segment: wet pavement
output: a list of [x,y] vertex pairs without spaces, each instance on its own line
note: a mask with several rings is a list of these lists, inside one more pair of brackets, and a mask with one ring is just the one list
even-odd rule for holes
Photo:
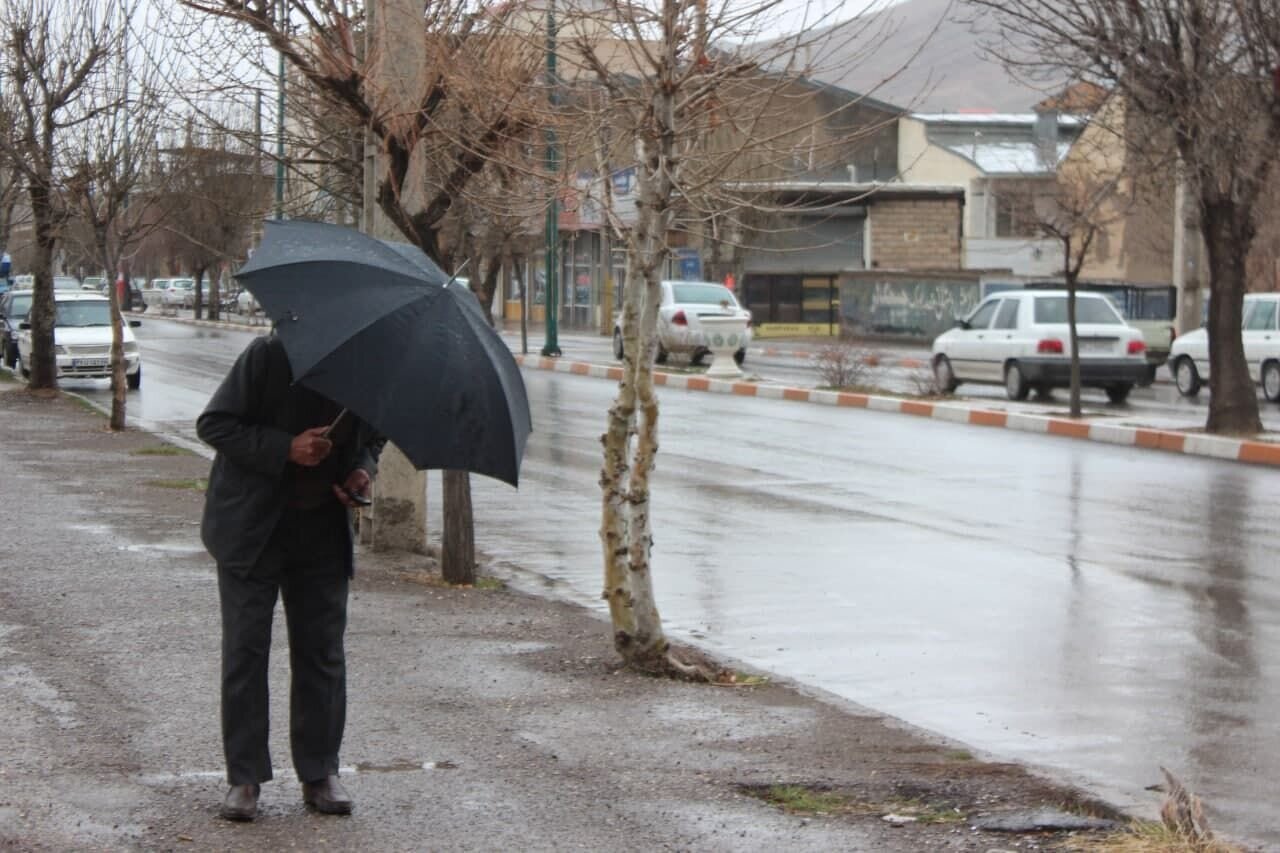
[[[38,399],[0,385],[0,509],[6,533],[0,540],[0,720],[0,848],[27,851],[542,850],[857,851],[903,853],[1005,849],[1078,850],[1079,835],[1036,831],[1035,824],[1081,825],[1081,814],[1114,815],[1107,807],[1009,764],[983,763],[953,744],[828,695],[817,700],[780,683],[733,687],[682,684],[615,670],[607,623],[580,607],[506,589],[446,588],[427,557],[362,553],[352,591],[347,642],[349,696],[341,772],[357,803],[351,818],[308,814],[288,763],[284,620],[275,620],[270,738],[277,778],[264,785],[258,820],[234,824],[216,816],[223,791],[217,715],[218,619],[214,569],[195,538],[206,460],[175,452],[144,431],[107,432],[103,420],[66,398]],[[797,789],[821,797],[819,811],[794,813],[770,803]]]
[[[1274,514],[1280,482],[1265,468],[857,411],[673,391],[663,392],[662,449],[655,478],[655,579],[659,606],[671,633],[733,658],[880,710],[995,754],[1070,774],[1127,803],[1143,803],[1163,764],[1203,795],[1222,828],[1280,846],[1268,783],[1280,775],[1280,737],[1269,719],[1280,701],[1280,607]],[[598,440],[613,384],[594,379],[526,371],[535,425],[519,492],[479,479],[474,482],[479,547],[528,588],[552,592],[599,611]],[[132,412],[158,426],[183,432],[246,338],[240,333],[199,332],[157,322],[143,339],[148,375]]]

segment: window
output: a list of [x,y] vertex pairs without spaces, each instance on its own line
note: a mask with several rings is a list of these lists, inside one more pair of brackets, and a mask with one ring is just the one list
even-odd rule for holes
[[[1078,324],[1122,325],[1124,322],[1109,300],[1104,297],[1095,297],[1077,296],[1076,305],[1076,320]],[[1067,324],[1067,296],[1044,296],[1035,298],[1034,321],[1038,324]]]
[[672,285],[673,302],[683,304],[707,304],[718,305],[723,302],[727,301],[732,305],[736,305],[736,300],[728,289],[722,285],[706,283],[677,283]]
[[1277,302],[1272,300],[1262,300],[1256,302],[1247,316],[1244,328],[1248,330],[1259,331],[1270,331],[1276,329],[1277,309]]
[[1029,192],[1013,190],[995,194],[995,237],[1016,237],[1029,238],[1041,236],[1034,208],[1033,200]]
[[991,300],[982,304],[968,319],[968,325],[973,329],[984,329],[988,328],[1001,300]]
[[1001,302],[994,326],[995,329],[1016,329],[1017,325],[1018,309],[1021,302],[1017,299],[1006,299]]

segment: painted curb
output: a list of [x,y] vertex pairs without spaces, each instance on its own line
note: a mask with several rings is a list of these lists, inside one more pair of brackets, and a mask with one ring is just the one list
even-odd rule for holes
[[[802,402],[903,414],[968,425],[1002,428],[1189,455],[1280,467],[1280,443],[1235,439],[1176,430],[1146,428],[973,407],[961,403],[924,401],[877,395],[819,390],[746,382],[714,380],[701,376],[654,372],[655,385],[671,388]],[[515,360],[523,367],[620,381],[623,375],[621,367],[515,354]]]

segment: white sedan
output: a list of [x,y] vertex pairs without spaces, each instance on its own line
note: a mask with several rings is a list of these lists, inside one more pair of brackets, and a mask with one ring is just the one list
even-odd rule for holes
[[[110,378],[110,350],[112,339],[109,302],[107,297],[82,291],[55,291],[54,348],[58,378]],[[141,361],[137,343],[131,328],[141,325],[139,320],[126,320],[122,330],[128,388],[135,390],[141,386]],[[29,376],[32,353],[32,342],[29,317],[20,324],[17,339],[17,369],[25,376]]]
[[[1067,293],[1063,290],[1003,291],[987,298],[954,328],[938,336],[933,345],[932,365],[939,389],[949,393],[964,382],[1003,384],[1010,400],[1024,400],[1033,389],[1046,394],[1052,389],[1070,387],[1070,340],[1067,319]],[[1102,388],[1113,403],[1124,402],[1134,385],[1150,383],[1153,368],[1147,363],[1142,332],[1128,324],[1104,295],[1090,293],[1076,293],[1076,314],[1082,386]]]
[[[702,317],[737,317],[746,319],[747,327],[734,354],[735,363],[742,366],[752,335],[749,311],[741,307],[732,291],[720,283],[697,281],[662,281],[657,326],[658,347],[655,362],[663,365],[671,353],[688,355],[692,364],[699,364],[710,351],[701,322]],[[613,348],[615,357],[620,359],[624,356],[620,314],[614,319]]]
[[[1246,361],[1251,376],[1256,383],[1261,385],[1267,401],[1280,402],[1280,293],[1245,294],[1242,315],[1242,337]],[[1178,337],[1173,343],[1167,363],[1179,392],[1185,396],[1195,396],[1210,379],[1207,328],[1198,328]]]

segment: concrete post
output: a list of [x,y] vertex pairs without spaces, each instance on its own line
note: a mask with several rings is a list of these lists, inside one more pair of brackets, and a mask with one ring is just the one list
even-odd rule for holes
[[[390,106],[396,111],[413,109],[419,101],[417,94],[426,82],[421,49],[421,3],[413,0],[374,0],[367,4],[367,54],[376,58],[373,78],[379,82],[381,106]],[[372,510],[372,545],[375,550],[402,550],[422,553],[426,551],[427,529],[427,481],[425,472],[417,471],[399,449],[389,444],[382,455]],[[376,188],[385,163],[380,147],[366,135],[362,222],[364,232],[383,239],[404,240],[402,236],[376,206]],[[419,156],[414,156],[404,192],[409,204],[424,202],[422,184],[423,167]]]

